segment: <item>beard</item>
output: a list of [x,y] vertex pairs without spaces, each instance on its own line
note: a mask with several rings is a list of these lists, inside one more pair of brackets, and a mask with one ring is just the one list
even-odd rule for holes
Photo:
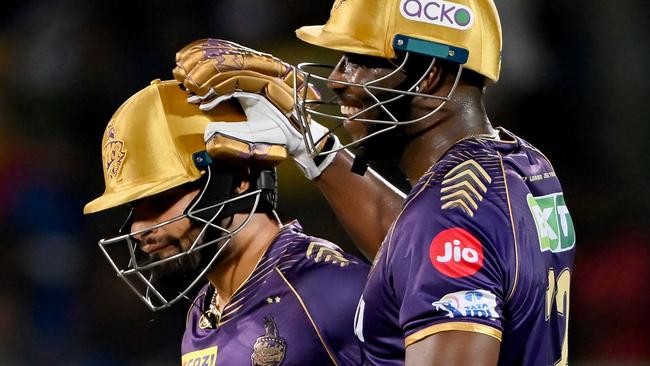
[[[380,133],[359,143],[356,148],[354,165],[352,171],[362,175],[369,164],[376,168],[383,166],[395,166],[398,162],[409,140],[405,133],[403,125],[386,132]],[[385,105],[398,120],[407,120],[402,116],[407,116],[410,109],[411,97],[406,96],[391,103]],[[365,136],[386,129],[389,125],[377,123],[364,123],[366,131]],[[383,120],[390,120],[389,115],[377,107],[375,116],[363,116],[363,118]],[[384,98],[386,99],[394,94]],[[377,170],[384,170],[380,168]]]
[[[164,297],[168,299],[177,297],[179,294],[187,292],[189,299],[194,297],[193,293],[197,288],[187,291],[191,287],[199,280],[201,275],[205,276],[217,262],[211,263],[222,244],[221,242],[208,245],[201,249],[182,255],[175,259],[164,262],[151,268],[148,274],[143,273],[157,291]],[[218,229],[208,228],[204,236],[197,239],[196,245],[199,246],[212,240],[207,238],[218,238]],[[148,260],[152,262],[164,259],[157,251],[148,255]],[[184,252],[180,243],[173,243],[172,245],[177,248],[177,253]],[[156,296],[147,295],[151,299],[156,299]]]

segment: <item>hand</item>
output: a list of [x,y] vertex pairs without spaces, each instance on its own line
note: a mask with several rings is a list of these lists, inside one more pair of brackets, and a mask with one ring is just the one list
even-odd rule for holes
[[[243,155],[260,159],[268,157],[274,158],[273,149],[281,145],[285,147],[308,179],[315,179],[334,159],[335,153],[312,158],[307,151],[302,133],[292,120],[294,71],[292,66],[270,55],[259,52],[228,41],[213,39],[195,41],[177,53],[174,75],[191,93],[188,102],[200,104],[201,110],[209,110],[226,100],[233,98],[239,101],[247,117],[247,121],[237,122],[214,122],[209,125],[205,133],[206,143],[211,154],[233,151],[239,156]],[[318,123],[311,121],[309,126],[314,139],[321,150],[334,150],[341,146],[336,136]],[[299,86],[297,92],[305,94],[310,98],[319,99],[317,91],[309,86],[305,89],[302,80],[298,79]],[[241,144],[241,148],[231,149],[217,149],[223,146],[236,146]]]
[[[213,148],[215,142],[221,141],[225,138],[234,141],[245,141],[250,146],[260,147],[261,152],[256,153],[262,160],[267,156],[272,156],[272,147],[281,145],[285,147],[303,173],[308,179],[312,180],[319,176],[326,167],[334,160],[335,154],[328,154],[323,157],[312,158],[307,151],[302,134],[294,126],[291,121],[266,98],[259,94],[244,92],[234,92],[227,96],[217,98],[218,102],[199,106],[205,110],[231,98],[237,99],[242,107],[247,117],[247,121],[235,122],[211,122],[206,128],[204,135],[208,151],[217,150]],[[323,139],[323,145],[331,145],[325,149],[330,150],[341,146],[336,136],[329,133],[328,129],[317,123],[312,122],[310,127],[315,139],[319,140],[328,133],[328,138]]]
[[[286,115],[293,110],[294,101],[293,97],[294,67],[271,55],[254,50],[229,41],[217,39],[203,39],[192,43],[185,47],[176,54],[176,66],[173,71],[174,76],[189,91],[194,94],[189,100],[195,103],[209,103],[214,97],[227,95],[235,91],[242,91],[263,94]],[[306,93],[306,98],[319,99],[319,92],[307,85],[307,91],[303,90],[302,80],[298,79],[298,93]]]

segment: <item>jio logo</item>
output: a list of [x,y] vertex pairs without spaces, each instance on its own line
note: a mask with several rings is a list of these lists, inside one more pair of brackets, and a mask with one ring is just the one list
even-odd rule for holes
[[472,275],[482,268],[483,264],[483,249],[480,241],[467,231],[461,228],[451,228],[442,231],[433,238],[429,250],[429,255],[432,265],[440,272],[450,277],[457,278]]

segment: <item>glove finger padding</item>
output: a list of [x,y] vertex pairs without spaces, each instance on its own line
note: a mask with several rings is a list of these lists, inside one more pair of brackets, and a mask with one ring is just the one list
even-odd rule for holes
[[[242,91],[263,94],[285,114],[290,113],[294,103],[293,93],[294,71],[292,66],[269,54],[263,53],[228,41],[216,39],[206,39],[193,42],[178,52],[176,56],[176,67],[173,71],[175,78],[183,84],[186,89],[200,96],[208,95],[212,90],[217,96],[226,95],[236,91]],[[308,86],[305,92],[302,79],[298,79],[299,86],[297,92],[311,99],[319,99],[320,95],[312,86]]]

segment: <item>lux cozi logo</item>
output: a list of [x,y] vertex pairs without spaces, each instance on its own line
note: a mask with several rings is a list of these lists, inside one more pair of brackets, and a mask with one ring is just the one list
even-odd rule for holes
[[573,221],[564,200],[563,193],[555,193],[548,195],[535,197],[530,194],[527,195],[527,202],[535,222],[541,251],[561,252],[573,248],[575,244],[575,233]]
[[410,20],[418,21],[441,26],[462,30],[469,29],[473,23],[473,14],[471,9],[463,5],[447,1],[437,0],[402,0],[400,6],[400,11],[402,16]]
[[217,346],[188,353],[187,353],[182,356],[181,363],[182,366],[216,366],[217,352],[218,354]]

